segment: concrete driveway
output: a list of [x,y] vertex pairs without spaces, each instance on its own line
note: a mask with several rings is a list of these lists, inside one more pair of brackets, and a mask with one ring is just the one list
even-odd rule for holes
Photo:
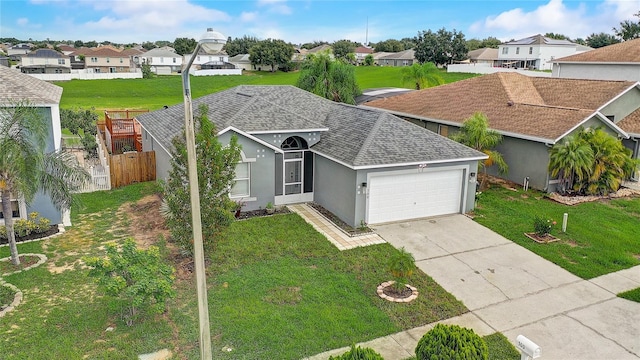
[[640,359],[640,304],[615,297],[618,292],[640,287],[640,266],[586,281],[461,215],[443,217],[375,226],[376,233],[397,248],[403,247],[414,255],[417,266],[465,304],[480,321],[494,330],[501,332],[513,342],[518,335],[523,334],[542,347],[543,359]]

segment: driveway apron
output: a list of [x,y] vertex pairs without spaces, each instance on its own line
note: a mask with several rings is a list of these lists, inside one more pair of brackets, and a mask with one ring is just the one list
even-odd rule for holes
[[495,331],[502,332],[513,343],[521,333],[539,345],[544,359],[640,359],[640,304],[615,297],[616,293],[640,286],[640,266],[586,281],[576,276],[462,215],[442,217],[406,222],[378,225],[375,229],[380,236],[397,248],[403,247],[414,255],[417,266],[465,304],[478,318]]

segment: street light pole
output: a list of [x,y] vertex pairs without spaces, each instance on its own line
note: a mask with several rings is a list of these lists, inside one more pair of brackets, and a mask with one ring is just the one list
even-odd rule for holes
[[192,224],[194,248],[194,269],[196,276],[196,280],[200,334],[200,347],[201,359],[206,360],[212,359],[212,353],[208,305],[203,243],[200,201],[195,144],[195,133],[189,73],[190,68],[194,61],[200,49],[219,51],[224,44],[225,40],[223,36],[209,28],[199,41],[189,61],[182,71],[182,79],[185,113],[185,128],[189,183],[192,218]]

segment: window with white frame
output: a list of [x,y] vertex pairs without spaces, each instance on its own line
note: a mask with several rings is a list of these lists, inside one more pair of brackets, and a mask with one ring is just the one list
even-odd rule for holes
[[65,64],[65,59],[58,59],[58,64],[63,65]]
[[516,47],[516,54],[519,54],[520,52],[520,48],[518,47]]
[[533,47],[529,47],[529,54],[532,54],[533,52]]
[[502,50],[502,54],[508,54],[508,49],[510,48],[506,47],[503,47]]
[[250,162],[241,162],[236,165],[234,183],[231,189],[229,197],[233,198],[246,197],[250,196]]
[[[20,216],[20,205],[18,201],[19,200],[11,200],[11,206],[12,218],[19,218]],[[5,213],[4,215],[1,205],[1,201],[0,203],[0,219],[4,219],[5,217]]]

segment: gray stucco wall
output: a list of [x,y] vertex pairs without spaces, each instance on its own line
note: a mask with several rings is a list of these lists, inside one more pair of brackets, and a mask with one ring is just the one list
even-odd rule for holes
[[275,151],[268,147],[234,132],[230,131],[217,137],[222,144],[228,144],[232,135],[236,135],[246,159],[250,164],[250,196],[245,198],[239,198],[233,200],[241,200],[244,204],[243,211],[247,211],[254,210],[265,207],[268,202],[274,203],[275,187]]
[[361,219],[364,219],[364,211],[361,215],[356,213],[356,196],[360,197],[363,195],[356,195],[357,190],[356,171],[316,154],[315,157],[315,176],[314,201],[333,213],[351,226],[358,226]]
[[640,90],[636,87],[635,87],[618,98],[613,102],[604,107],[601,111],[604,116],[614,115],[614,123],[621,121],[625,117],[637,109],[640,105]]
[[547,187],[548,180],[547,176],[548,172],[547,170],[549,159],[548,147],[542,143],[526,140],[509,137],[503,137],[502,143],[496,147],[496,150],[501,153],[509,167],[507,175],[500,175],[496,166],[489,167],[487,173],[505,178],[519,184],[523,184],[524,178],[529,176],[529,186],[536,189],[543,190]]
[[585,64],[561,63],[563,64],[553,63],[552,77],[601,80],[617,80],[640,81],[640,64],[631,65],[619,64]]

